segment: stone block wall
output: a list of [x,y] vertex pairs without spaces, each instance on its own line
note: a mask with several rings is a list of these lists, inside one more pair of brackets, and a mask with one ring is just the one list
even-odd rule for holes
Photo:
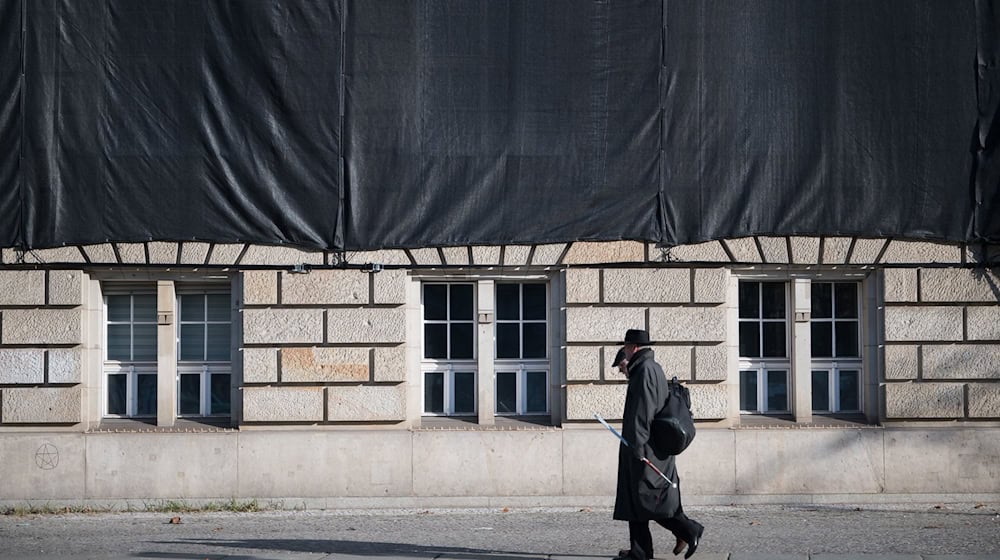
[[650,268],[571,267],[565,271],[566,297],[566,420],[590,420],[596,412],[609,419],[620,419],[626,391],[625,379],[610,363],[626,330],[630,328],[646,328],[655,344],[653,349],[666,374],[688,382],[694,404],[693,411],[697,419],[723,419],[729,411],[727,380],[728,349],[726,345],[726,295],[729,273],[725,268],[654,267]]
[[887,420],[925,419],[930,420],[1000,420],[1000,268],[926,268],[888,268],[884,271],[885,321],[884,413]]
[[81,365],[83,276],[79,270],[65,270],[0,269],[0,425],[76,424],[82,421]]
[[387,269],[375,274],[355,269],[345,270],[316,269],[306,273],[271,270],[250,270],[243,272],[243,421],[249,423],[397,422],[405,420],[405,316],[404,312],[406,272],[400,269]]

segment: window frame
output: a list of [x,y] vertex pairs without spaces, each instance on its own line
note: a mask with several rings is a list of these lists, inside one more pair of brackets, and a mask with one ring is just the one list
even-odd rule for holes
[[[128,419],[141,419],[156,418],[157,412],[158,390],[154,390],[152,397],[153,409],[151,413],[138,414],[139,394],[139,377],[149,375],[159,378],[158,360],[109,360],[109,326],[114,325],[127,324],[133,327],[137,324],[158,326],[155,313],[152,321],[135,321],[135,295],[158,297],[155,284],[138,286],[116,286],[109,284],[102,294],[102,320],[101,324],[102,346],[102,367],[101,414],[102,418]],[[109,378],[113,375],[126,375],[125,398],[125,413],[109,413],[111,383]],[[129,322],[109,320],[109,296],[129,296]],[[129,355],[132,359],[135,355],[134,342],[134,328],[129,328]],[[158,329],[154,328],[154,339],[158,346]]]
[[[450,417],[454,416],[465,417],[479,415],[478,395],[479,384],[478,377],[478,347],[479,337],[475,313],[478,304],[477,289],[477,281],[459,280],[452,281],[435,279],[420,281],[421,365],[420,369],[421,405],[421,416]],[[469,285],[472,289],[472,303],[473,315],[471,319],[455,320],[451,318],[451,289],[452,285]],[[450,328],[452,324],[472,324],[472,359],[452,359],[452,337]],[[455,372],[460,373],[472,372],[474,381],[472,393],[473,412],[455,412]],[[442,285],[447,286],[445,298],[446,308],[446,319],[426,319],[425,288],[429,285]],[[446,333],[446,358],[427,358],[426,324],[444,324]],[[443,373],[442,394],[442,412],[428,412],[426,395],[427,389],[426,377],[427,373]]]
[[[176,369],[175,386],[176,396],[175,411],[178,418],[223,418],[232,416],[232,408],[233,400],[231,395],[233,383],[232,375],[233,349],[233,306],[232,293],[229,286],[186,285],[176,281],[174,302],[177,320],[174,328]],[[204,298],[203,305],[204,319],[200,321],[183,320],[183,296],[206,296],[209,295],[226,295],[229,321],[210,321],[208,315],[208,298]],[[202,336],[202,352],[203,360],[183,360],[181,330],[183,324],[198,324],[206,326]],[[229,324],[229,360],[208,360],[208,328],[210,324],[214,325]],[[218,375],[229,376],[229,412],[212,413],[211,388],[212,378]],[[199,375],[199,413],[195,414],[182,412],[182,378],[191,375]]]
[[[758,326],[758,347],[760,356],[752,357],[739,355],[741,329],[737,329],[736,335],[737,339],[739,399],[738,408],[741,415],[787,415],[793,412],[793,381],[794,375],[792,354],[793,340],[793,331],[790,319],[790,310],[792,306],[791,282],[785,279],[737,277],[737,293],[736,312],[738,324],[755,322]],[[783,286],[784,318],[765,318],[763,290],[763,283],[775,283]],[[778,357],[764,356],[764,323],[784,323],[784,356]],[[767,391],[767,379],[772,371],[784,371],[786,400],[785,408],[778,410],[768,410],[769,402]],[[739,294],[740,284],[745,282],[757,284],[757,318],[740,318],[739,307]],[[743,408],[743,372],[751,371],[756,373],[756,408],[751,410]]]
[[[532,279],[505,279],[496,281],[494,285],[494,309],[499,309],[499,291],[497,287],[501,285],[518,285],[519,319],[496,319],[493,331],[493,350],[494,378],[493,382],[494,412],[495,416],[551,416],[551,363],[550,350],[552,333],[550,316],[551,300],[551,283]],[[524,324],[541,324],[545,325],[544,358],[524,358]],[[544,304],[545,314],[543,319],[524,319],[524,288],[525,284],[534,284],[543,286],[545,299]],[[519,358],[499,358],[498,335],[500,324],[517,324],[519,328]],[[545,372],[545,411],[529,411],[527,409],[528,395],[527,376],[529,372]],[[499,407],[499,377],[500,373],[515,373],[516,410],[512,412],[500,412]]]

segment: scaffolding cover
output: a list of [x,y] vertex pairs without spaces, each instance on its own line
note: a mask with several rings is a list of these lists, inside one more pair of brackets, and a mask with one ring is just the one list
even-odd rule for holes
[[0,245],[39,248],[110,241],[188,240],[282,244],[328,250],[633,239],[677,244],[748,235],[845,235],[962,241],[1000,241],[1000,110],[1000,43],[996,0],[841,0],[826,2],[791,0],[162,0],[0,0]]

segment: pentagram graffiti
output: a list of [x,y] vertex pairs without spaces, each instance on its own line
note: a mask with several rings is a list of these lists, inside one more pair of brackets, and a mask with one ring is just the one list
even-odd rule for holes
[[55,469],[58,464],[59,458],[58,449],[53,445],[49,443],[43,443],[38,449],[35,454],[35,460],[36,464],[40,469],[47,470]]

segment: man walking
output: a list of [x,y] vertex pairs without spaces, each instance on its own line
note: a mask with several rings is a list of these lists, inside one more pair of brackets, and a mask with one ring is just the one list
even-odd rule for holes
[[[653,558],[653,544],[648,521],[654,521],[674,534],[678,541],[672,553],[679,554],[686,548],[685,559],[695,554],[705,527],[684,515],[681,503],[679,483],[674,456],[658,453],[651,445],[651,428],[653,419],[669,398],[669,385],[661,366],[655,362],[648,331],[631,329],[626,332],[622,351],[611,366],[619,368],[622,357],[626,362],[628,384],[623,419],[622,435],[629,445],[620,444],[616,498],[613,519],[629,521],[630,548],[619,552],[618,560],[648,560]],[[663,476],[642,460],[647,459]]]

